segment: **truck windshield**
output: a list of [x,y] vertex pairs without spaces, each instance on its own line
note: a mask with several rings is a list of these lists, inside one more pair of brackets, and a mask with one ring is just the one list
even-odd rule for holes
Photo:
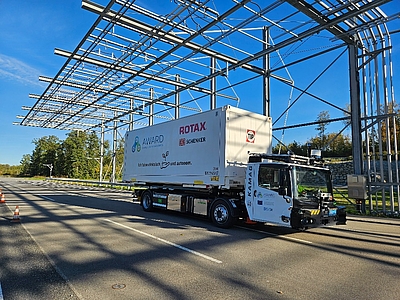
[[332,190],[331,179],[329,170],[314,168],[310,167],[294,166],[294,176],[296,183],[295,198],[305,200],[307,199],[313,201],[319,200],[321,197],[331,199],[332,195]]

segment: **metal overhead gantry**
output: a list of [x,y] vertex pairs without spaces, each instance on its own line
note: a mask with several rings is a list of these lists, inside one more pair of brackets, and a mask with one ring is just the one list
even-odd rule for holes
[[[39,77],[49,85],[41,95],[30,95],[36,102],[22,119],[20,125],[67,130],[100,131],[103,141],[105,132],[112,132],[115,146],[117,130],[141,127],[224,105],[250,107],[272,117],[274,121],[274,138],[283,144],[285,131],[315,124],[317,113],[311,109],[328,110],[333,120],[342,122],[341,133],[347,127],[351,128],[353,146],[354,174],[368,174],[371,210],[376,209],[372,197],[380,194],[384,201],[383,211],[399,212],[399,181],[397,135],[391,132],[396,129],[397,116],[392,113],[395,103],[392,72],[390,25],[398,26],[399,12],[383,13],[389,0],[300,0],[274,1],[252,0],[178,0],[140,4],[135,0],[92,1],[82,0],[82,8],[99,16],[74,50],[55,49],[55,54],[65,57],[66,61],[54,77]],[[381,182],[372,182],[372,173],[381,175]],[[297,108],[302,105],[310,108],[309,113]],[[115,178],[115,162],[112,178]]]

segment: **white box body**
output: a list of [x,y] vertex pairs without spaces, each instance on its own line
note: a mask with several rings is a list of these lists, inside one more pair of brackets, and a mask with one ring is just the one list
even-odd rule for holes
[[154,183],[180,185],[195,185],[217,186],[225,189],[244,186],[245,170],[248,159],[248,153],[271,153],[272,129],[271,118],[230,106],[225,106],[220,108],[146,127],[127,132],[125,136],[125,148],[123,181],[128,182]]

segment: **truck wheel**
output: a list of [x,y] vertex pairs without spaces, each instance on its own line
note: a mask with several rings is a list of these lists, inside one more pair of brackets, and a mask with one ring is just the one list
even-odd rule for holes
[[222,200],[217,200],[213,205],[211,211],[211,218],[214,224],[219,227],[222,228],[228,228],[232,226],[236,220],[237,219],[232,216],[231,210],[228,203],[226,201]]
[[141,197],[141,202],[143,210],[147,212],[153,211],[153,204],[152,199],[153,201],[152,194],[150,191],[144,191]]

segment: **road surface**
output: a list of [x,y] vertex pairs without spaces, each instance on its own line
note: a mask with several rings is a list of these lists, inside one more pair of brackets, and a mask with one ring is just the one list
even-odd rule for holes
[[[20,179],[0,178],[0,187],[5,195],[6,203],[0,205],[0,282],[1,286],[0,299],[143,299],[308,299],[399,299],[400,261],[400,220],[351,217],[347,225],[313,229],[302,232],[270,225],[254,226],[239,226],[229,229],[216,228],[210,221],[170,212],[144,212],[138,204],[131,201],[129,192],[118,192],[106,189],[81,187],[42,181]],[[19,206],[20,222],[12,222],[16,206]]]

